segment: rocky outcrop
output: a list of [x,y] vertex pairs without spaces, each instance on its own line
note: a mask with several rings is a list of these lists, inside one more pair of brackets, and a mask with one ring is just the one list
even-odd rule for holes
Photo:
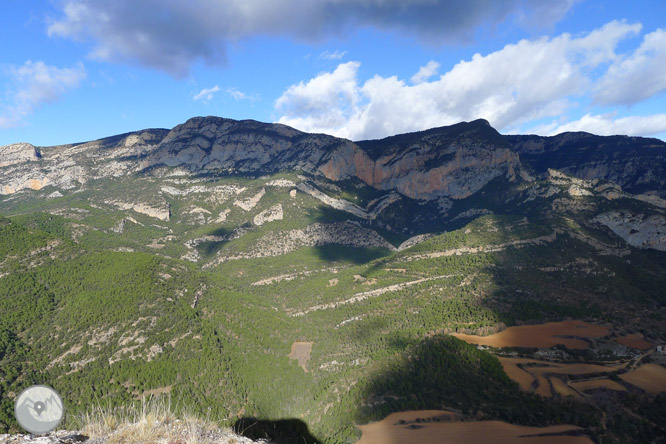
[[122,210],[132,210],[138,213],[164,221],[169,221],[171,214],[168,204],[164,203],[161,207],[156,207],[152,205],[144,203],[137,203],[125,202],[114,200],[107,200],[106,203]]
[[26,143],[18,143],[0,147],[0,167],[2,167],[27,162],[38,161],[40,157],[38,150],[33,145]]
[[582,132],[569,132],[550,137],[509,135],[505,137],[515,152],[519,154],[523,164],[544,176],[549,168],[557,169],[569,175],[588,180],[599,179],[619,184],[624,190],[634,194],[654,194],[666,199],[666,142],[658,139],[622,136],[598,136]]
[[593,220],[607,227],[617,235],[623,239],[630,245],[637,248],[650,248],[663,251],[666,251],[666,217],[659,215],[654,215],[634,214],[630,212],[623,212],[613,211],[596,216]]
[[265,194],[265,188],[262,188],[259,192],[252,196],[248,197],[244,199],[238,199],[234,201],[234,204],[245,211],[249,211],[254,208]]
[[[299,190],[319,200],[325,204],[335,209],[344,211],[360,218],[371,220],[375,219],[384,209],[392,203],[400,199],[400,196],[396,193],[391,193],[373,201],[371,201],[366,209],[364,209],[346,200],[332,197],[317,189],[310,184],[304,182],[297,185]],[[291,197],[295,197],[294,193]]]
[[253,221],[255,225],[260,226],[266,223],[279,220],[282,220],[284,215],[282,205],[278,204],[261,212],[254,217]]
[[24,189],[38,190],[47,186],[62,190],[71,190],[95,179],[111,177],[121,177],[137,171],[138,167],[137,158],[154,149],[166,134],[166,130],[155,129],[120,135],[81,144],[77,144],[38,148],[28,144],[17,144],[0,147],[0,194],[12,194]]
[[267,124],[250,120],[239,121],[214,117],[197,117],[173,128],[161,142],[158,148],[139,163],[141,168],[150,168],[158,165],[175,166],[183,166],[195,171],[220,171],[245,173],[263,171],[300,170],[313,173],[321,157],[325,154],[328,146],[352,143],[332,136],[306,134],[289,127],[278,124]]
[[378,247],[397,250],[375,231],[365,228],[354,222],[347,221],[334,223],[313,223],[302,229],[297,229],[286,231],[272,232],[261,238],[252,246],[242,252],[234,253],[221,252],[211,263],[205,264],[204,268],[211,267],[230,260],[270,257],[283,255],[303,247],[316,247],[331,244],[345,245],[355,247]]

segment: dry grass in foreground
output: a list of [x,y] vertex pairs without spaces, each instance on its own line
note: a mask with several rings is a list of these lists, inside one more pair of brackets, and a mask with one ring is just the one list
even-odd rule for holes
[[99,405],[93,408],[79,418],[81,431],[90,437],[90,442],[103,444],[252,444],[257,442],[248,438],[237,435],[230,428],[222,428],[210,419],[203,419],[192,414],[176,415],[170,397],[143,398],[140,405],[110,408],[106,408]]

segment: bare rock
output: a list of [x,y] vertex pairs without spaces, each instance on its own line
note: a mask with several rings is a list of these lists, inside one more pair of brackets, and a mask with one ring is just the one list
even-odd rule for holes
[[40,155],[36,147],[28,143],[18,143],[0,147],[0,167],[3,167],[20,163],[37,161],[40,159]]
[[255,225],[260,226],[265,223],[278,220],[282,220],[284,215],[283,210],[281,203],[274,206],[261,212],[254,217],[253,221]]
[[659,215],[653,215],[635,214],[625,211],[623,212],[613,211],[596,216],[593,221],[606,226],[617,235],[626,241],[630,245],[637,248],[649,248],[664,251],[666,251],[666,217]]

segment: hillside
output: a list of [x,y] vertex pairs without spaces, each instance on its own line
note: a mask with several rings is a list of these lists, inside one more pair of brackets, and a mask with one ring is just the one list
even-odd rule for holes
[[[440,409],[457,411],[464,418],[498,419],[524,425],[575,424],[598,442],[659,442],[664,422],[658,411],[666,398],[631,387],[628,392],[594,392],[583,402],[561,396],[548,399],[520,388],[506,373],[496,355],[451,337],[451,333],[489,334],[514,325],[576,318],[610,326],[603,348],[630,333],[639,333],[653,344],[666,343],[666,227],[665,142],[649,139],[566,134],[552,138],[501,135],[482,120],[374,141],[353,142],[324,135],[302,133],[286,126],[209,117],[192,119],[170,130],[151,129],[80,144],[46,147],[18,144],[0,148],[0,431],[16,431],[12,398],[30,383],[49,383],[62,394],[68,413],[66,426],[97,401],[124,406],[149,395],[168,394],[181,406],[233,426],[258,417],[265,433],[298,431],[305,441],[332,443],[357,442],[361,432],[354,427],[402,410]],[[587,354],[565,349],[572,360],[606,362],[611,358],[595,348]],[[614,359],[637,360],[636,350],[613,347]],[[625,420],[626,411],[637,412],[633,421]]]

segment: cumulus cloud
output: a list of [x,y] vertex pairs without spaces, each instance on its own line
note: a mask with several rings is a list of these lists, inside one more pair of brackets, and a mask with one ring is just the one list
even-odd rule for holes
[[402,32],[433,43],[456,42],[473,39],[477,26],[497,24],[519,13],[527,15],[527,21],[538,23],[558,21],[571,6],[573,0],[503,0],[469,0],[462,2],[455,0],[313,0],[305,2],[298,0],[146,0],[60,0],[62,15],[52,20],[48,28],[49,35],[95,42],[91,56],[103,60],[123,60],[166,71],[175,76],[185,76],[192,62],[199,59],[211,64],[225,63],[225,47],[228,42],[258,35],[279,35],[306,41],[320,40],[330,36],[341,36],[360,27],[373,27],[381,30]]
[[349,137],[347,128],[352,118],[359,113],[360,90],[356,74],[361,63],[353,61],[341,64],[332,73],[323,73],[305,83],[301,82],[288,88],[276,102],[276,108],[284,113],[280,122],[312,132],[323,132]]
[[86,77],[84,66],[80,63],[70,68],[60,68],[48,65],[41,61],[34,62],[29,60],[20,66],[8,66],[7,71],[10,86],[7,92],[8,99],[3,105],[4,109],[0,115],[0,128],[11,128],[22,124],[25,118],[31,114],[43,104],[59,100],[66,92],[79,86],[80,82]]
[[192,100],[196,101],[204,99],[204,100],[209,101],[211,100],[215,93],[220,91],[220,89],[218,85],[213,86],[215,87],[209,88],[205,88],[200,91],[200,92],[193,96]]
[[614,21],[584,36],[574,37],[566,33],[551,39],[524,40],[487,55],[475,54],[470,60],[462,61],[437,79],[426,81],[435,68],[434,64],[423,66],[412,78],[414,85],[409,85],[395,76],[389,77],[375,76],[362,83],[358,77],[359,62],[342,63],[332,73],[324,73],[308,81],[289,87],[276,102],[276,109],[281,115],[279,122],[307,131],[324,132],[356,140],[379,137],[481,118],[487,119],[498,129],[512,128],[533,120],[560,115],[573,105],[573,99],[581,96],[592,88],[591,73],[618,61],[616,50],[618,43],[640,31],[640,25]]
[[427,80],[437,73],[440,66],[438,62],[430,60],[425,66],[420,67],[419,71],[413,76],[411,78],[412,83],[419,84]]
[[597,115],[587,114],[578,120],[559,125],[552,125],[538,129],[534,132],[553,135],[569,131],[582,131],[600,135],[625,135],[644,136],[655,135],[666,132],[666,114],[661,113],[647,116],[632,116],[617,118],[612,114]]
[[607,105],[621,104],[630,105],[646,99],[666,90],[666,30],[659,29],[654,32],[645,35],[643,42],[634,52],[609,68],[607,72],[598,84],[595,96],[596,103]]

